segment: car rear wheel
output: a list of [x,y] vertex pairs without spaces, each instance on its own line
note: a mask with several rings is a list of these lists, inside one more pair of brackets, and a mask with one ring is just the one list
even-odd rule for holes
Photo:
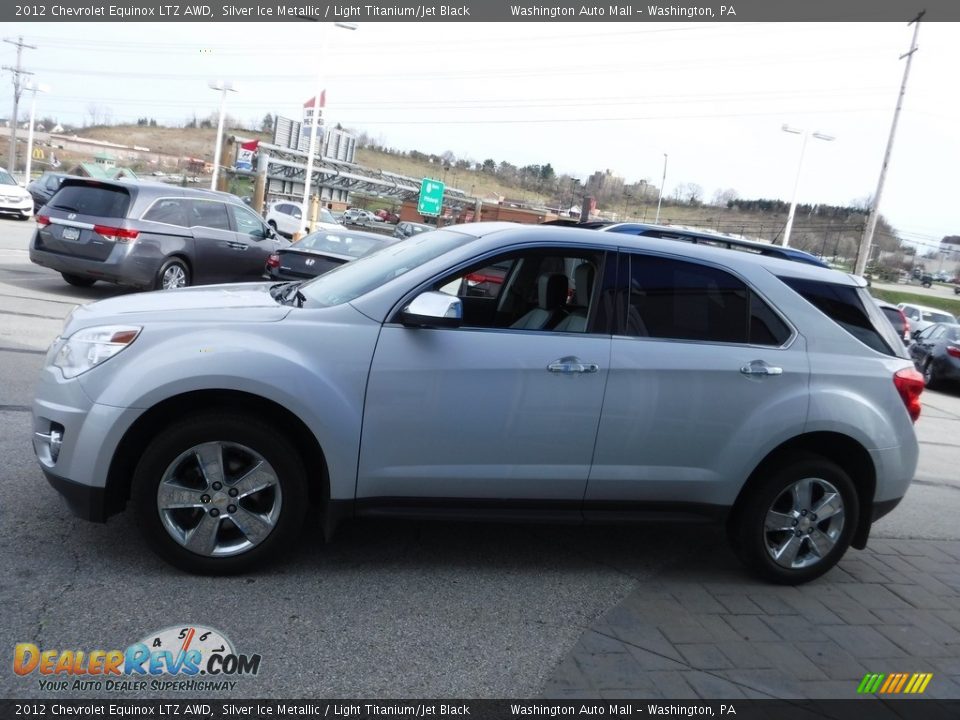
[[308,504],[305,470],[294,446],[270,425],[250,415],[212,412],[170,426],[157,435],[142,455],[133,477],[132,497],[138,524],[148,544],[169,563],[190,572],[209,574],[229,574],[247,571],[273,557],[295,539],[302,528]]
[[155,287],[164,290],[180,288],[189,286],[191,278],[189,269],[183,261],[175,258],[166,261],[162,266],[158,272]]
[[732,517],[731,537],[736,553],[747,566],[767,580],[782,584],[800,584],[818,577],[836,565],[847,549],[858,521],[858,499],[856,489],[848,474],[833,462],[814,454],[791,455],[773,468],[766,479],[749,490]]
[[64,280],[69,284],[76,287],[91,287],[96,281],[96,279],[65,273],[61,273]]

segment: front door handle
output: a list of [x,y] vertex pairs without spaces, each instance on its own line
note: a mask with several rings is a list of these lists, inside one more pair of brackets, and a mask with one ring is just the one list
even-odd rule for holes
[[567,356],[553,362],[547,366],[548,372],[563,374],[572,374],[595,373],[599,371],[599,366],[594,363],[585,363],[575,356]]
[[783,368],[772,366],[761,360],[754,360],[745,365],[740,368],[741,373],[748,376],[778,376],[783,374]]

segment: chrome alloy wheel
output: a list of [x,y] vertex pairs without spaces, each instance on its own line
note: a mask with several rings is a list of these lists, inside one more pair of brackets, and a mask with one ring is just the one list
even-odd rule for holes
[[259,453],[241,444],[217,441],[197,445],[180,454],[164,471],[157,490],[157,507],[163,527],[175,541],[191,552],[208,557],[225,557],[243,553],[260,544],[273,530],[279,518],[282,501],[280,485],[276,471]]
[[769,555],[778,565],[790,569],[806,568],[816,564],[829,554],[836,545],[844,528],[845,516],[843,499],[837,488],[828,481],[818,478],[804,478],[790,485],[778,496],[766,514],[764,529],[764,544]]
[[178,264],[172,264],[164,270],[161,279],[162,288],[166,290],[186,287],[187,283],[187,278],[183,267]]

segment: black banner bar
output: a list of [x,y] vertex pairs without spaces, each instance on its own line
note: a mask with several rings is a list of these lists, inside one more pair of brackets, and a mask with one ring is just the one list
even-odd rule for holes
[[828,701],[748,700],[704,701],[676,700],[412,700],[143,700],[0,700],[0,719],[7,720],[26,718],[211,718],[215,720],[294,718],[298,720],[370,720],[428,718],[605,718],[624,719],[653,717],[726,718],[740,720],[811,720],[815,718],[829,718],[833,720],[860,720],[864,718],[897,718],[903,720],[954,720],[960,716],[960,700],[939,701],[918,698],[889,700],[872,696],[857,700]]

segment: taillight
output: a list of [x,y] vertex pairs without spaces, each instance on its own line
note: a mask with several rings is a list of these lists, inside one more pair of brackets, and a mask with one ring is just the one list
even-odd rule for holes
[[279,255],[275,253],[269,255],[266,261],[266,268],[278,268],[280,265]]
[[93,229],[96,233],[111,241],[122,243],[127,243],[136,240],[139,234],[138,230],[99,225],[95,225]]
[[903,338],[905,342],[909,342],[910,338],[910,326],[908,320],[906,316],[902,310],[898,309],[901,318],[903,330]]
[[43,215],[36,215],[35,218],[37,224],[42,226],[46,226],[50,224],[50,217]]
[[946,348],[946,353],[952,357],[960,359],[960,346],[954,345],[948,345]]
[[916,422],[920,415],[921,411],[920,397],[925,387],[923,376],[913,368],[904,368],[895,373],[893,379],[895,386],[903,401],[912,421]]

